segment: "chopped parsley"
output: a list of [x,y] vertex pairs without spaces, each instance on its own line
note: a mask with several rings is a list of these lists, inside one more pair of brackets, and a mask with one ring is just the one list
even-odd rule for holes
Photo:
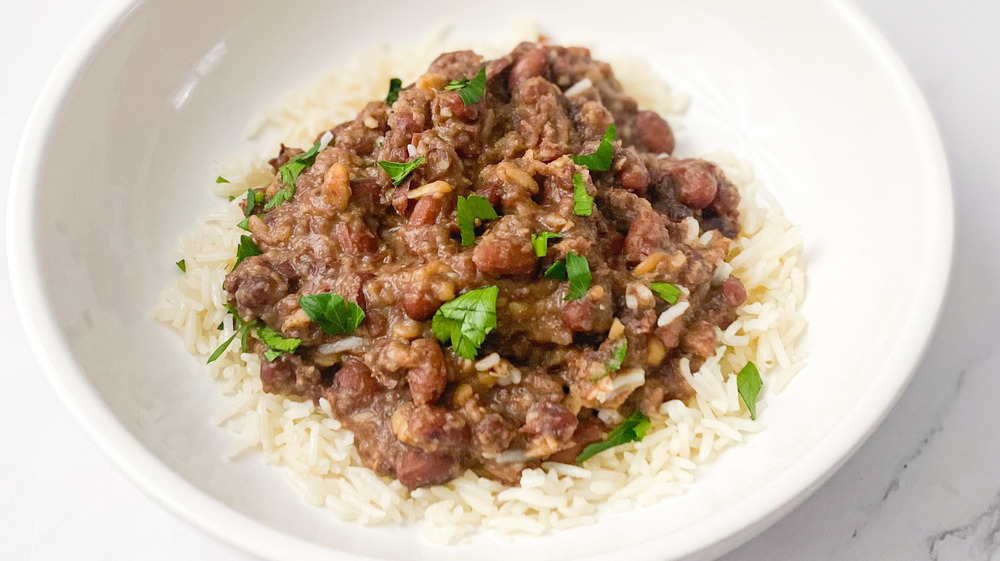
[[620,369],[626,357],[628,346],[627,340],[623,339],[622,345],[617,348],[611,358],[607,365],[607,370],[610,372],[621,370]]
[[567,273],[565,261],[560,260],[555,262],[543,273],[546,278],[548,278],[560,281],[567,281]]
[[444,89],[448,91],[457,91],[465,106],[473,105],[479,102],[485,94],[486,82],[485,66],[482,66],[473,79],[466,78],[451,81]]
[[236,258],[236,262],[233,268],[239,265],[244,259],[248,257],[260,255],[263,253],[254,241],[251,236],[246,235],[242,235],[237,249]]
[[457,222],[460,230],[461,238],[461,242],[463,246],[470,246],[475,244],[475,223],[476,219],[485,220],[492,220],[498,217],[497,213],[486,197],[472,194],[467,198],[459,195],[457,203]]
[[402,88],[402,83],[401,79],[397,78],[391,78],[389,84],[389,89],[385,101],[387,105],[392,106],[394,102],[398,99],[399,93]]
[[737,386],[739,395],[741,396],[751,415],[752,420],[756,420],[756,404],[758,394],[762,387],[762,381],[758,371],[754,363],[749,360],[737,375]]
[[263,193],[258,193],[252,189],[248,189],[245,210],[244,214],[248,217],[252,214],[255,207],[257,203],[262,202],[263,198]]
[[613,143],[616,135],[616,126],[612,123],[607,128],[598,147],[594,152],[587,154],[576,155],[572,157],[574,163],[585,166],[592,171],[606,171],[610,170],[614,151]]
[[265,352],[265,358],[269,361],[273,361],[283,353],[293,353],[301,344],[303,340],[296,338],[285,338],[281,333],[266,326],[262,326],[257,331],[257,336],[269,348]]
[[591,216],[594,197],[588,195],[584,181],[580,174],[574,173],[572,178],[574,189],[574,214],[581,216]]
[[269,211],[289,200],[295,195],[297,179],[302,172],[313,165],[316,157],[323,147],[328,134],[324,134],[309,150],[295,156],[279,168],[279,173],[281,180],[286,186],[278,191],[265,205],[264,210]]
[[577,300],[586,294],[591,284],[592,278],[587,259],[571,252],[566,255],[566,261],[559,260],[554,263],[542,274],[547,278],[563,281],[569,281],[570,289],[566,300]]
[[225,184],[230,183],[230,181],[220,175],[221,176],[218,176],[215,182],[218,184]]
[[257,205],[263,203],[264,199],[264,193],[261,191],[256,191],[252,189],[248,189],[246,198],[245,213],[245,217],[237,226],[242,229],[249,231],[249,219]]
[[257,324],[256,320],[244,322],[234,307],[226,305],[226,307],[234,319],[236,330],[234,334],[226,340],[211,354],[206,363],[211,363],[218,359],[226,350],[238,335],[241,339],[241,351],[245,353],[248,349],[248,337],[250,330]]
[[299,298],[300,307],[327,334],[334,335],[349,333],[355,330],[365,319],[365,311],[355,303],[347,301],[340,295],[333,293],[322,293],[303,296]]
[[660,282],[652,282],[649,286],[652,291],[663,300],[672,305],[676,304],[681,293],[680,288],[670,283]]
[[498,286],[488,286],[467,292],[444,304],[437,310],[432,319],[432,330],[441,342],[449,342],[457,355],[470,360],[475,358],[486,337],[497,325],[496,302],[499,291]]
[[572,252],[567,254],[566,259],[566,268],[570,289],[566,299],[571,300],[575,300],[580,298],[586,294],[591,284],[592,277],[587,259]]
[[186,260],[182,259],[175,263],[176,265],[181,271],[186,273]]
[[405,180],[410,173],[426,161],[426,156],[421,156],[406,163],[400,163],[388,161],[378,161],[377,163],[389,176],[392,181],[394,186],[398,186]]
[[639,411],[636,411],[618,427],[603,441],[588,445],[576,458],[576,463],[581,463],[599,453],[619,445],[634,441],[638,442],[643,439],[651,425],[651,420]]
[[531,234],[531,242],[536,255],[539,257],[543,257],[547,255],[548,241],[549,239],[558,238],[562,238],[562,234],[553,232],[542,232],[537,234]]

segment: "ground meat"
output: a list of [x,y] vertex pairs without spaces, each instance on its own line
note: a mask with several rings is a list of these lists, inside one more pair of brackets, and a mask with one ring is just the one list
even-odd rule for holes
[[[383,101],[371,102],[353,119],[331,129],[334,139],[297,178],[293,197],[278,205],[254,204],[246,225],[262,254],[243,259],[225,279],[229,302],[250,327],[249,348],[260,355],[260,375],[265,391],[329,402],[333,413],[354,434],[359,456],[367,466],[412,488],[446,482],[466,469],[514,485],[522,470],[549,461],[573,462],[586,445],[604,439],[615,427],[602,422],[597,410],[617,409],[624,418],[636,410],[655,417],[662,402],[694,395],[676,366],[685,357],[696,364],[715,353],[717,330],[731,324],[748,294],[738,279],[715,274],[739,228],[739,194],[717,166],[702,160],[673,158],[675,139],[670,124],[623,92],[609,65],[592,59],[588,49],[523,43],[507,55],[489,62],[470,51],[443,54],[388,107]],[[496,326],[488,334],[460,331],[462,337],[480,338],[472,360],[457,354],[449,330],[456,320],[441,308],[462,294],[485,287],[497,287]],[[499,216],[475,220],[473,244],[462,240],[458,214],[459,197],[484,196]],[[348,310],[365,316],[356,328],[317,322],[299,299],[311,294],[336,294],[327,311],[342,322]],[[571,156],[594,152],[612,122],[618,130],[607,170],[595,170],[576,163]],[[671,305],[649,290],[650,282],[678,284],[688,309],[673,321],[656,325]],[[284,146],[273,160],[274,182],[254,195],[270,201],[286,188],[280,169],[303,150]],[[473,79],[483,66],[488,80],[481,101],[467,104],[458,91],[445,89],[452,80]],[[571,254],[586,260],[589,281],[544,274],[566,264]],[[256,330],[265,326],[302,343],[291,353],[267,346]],[[395,184],[379,162],[406,163],[422,156],[424,162]],[[594,201],[589,213],[579,208],[579,183]],[[638,370],[644,372],[645,384],[628,384]],[[484,310],[471,306],[465,312],[489,319]],[[551,232],[544,245],[534,238]]]

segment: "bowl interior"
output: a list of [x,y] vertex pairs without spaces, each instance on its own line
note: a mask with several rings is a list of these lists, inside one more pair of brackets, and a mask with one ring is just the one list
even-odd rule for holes
[[[439,1],[422,4],[297,1],[223,0],[212,2],[147,0],[118,15],[47,93],[25,145],[12,213],[12,266],[25,320],[61,393],[104,449],[154,496],[214,533],[263,555],[291,559],[321,558],[328,549],[381,558],[480,558],[567,559],[612,555],[631,547],[630,558],[666,559],[714,546],[715,552],[768,523],[843,460],[887,411],[918,358],[939,307],[950,256],[952,203],[937,138],[918,94],[887,49],[850,10],[826,1],[633,2],[626,10],[608,10],[605,3],[518,1],[469,5]],[[448,549],[424,542],[416,528],[364,528],[337,521],[321,509],[306,506],[280,473],[252,457],[234,462],[221,458],[231,436],[208,421],[222,401],[205,368],[186,355],[175,335],[151,320],[151,308],[173,275],[177,237],[222,204],[209,191],[219,165],[234,156],[262,149],[276,139],[243,140],[248,118],[281,95],[374,43],[416,43],[448,21],[457,37],[503,37],[523,19],[535,20],[554,41],[630,51],[644,56],[658,75],[693,98],[677,141],[688,154],[723,147],[750,161],[792,219],[802,225],[807,263],[808,366],[782,394],[767,394],[766,430],[704,468],[689,494],[631,513],[602,515],[599,525],[514,541],[483,535]]]

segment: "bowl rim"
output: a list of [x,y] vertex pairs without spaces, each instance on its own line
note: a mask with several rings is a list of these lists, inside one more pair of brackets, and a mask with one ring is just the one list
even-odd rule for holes
[[[145,0],[115,0],[105,4],[74,39],[47,80],[28,119],[13,165],[8,205],[7,245],[10,280],[17,311],[33,352],[58,396],[93,442],[131,482],[159,504],[195,528],[245,552],[273,559],[317,559],[330,556],[329,548],[283,533],[221,503],[167,467],[123,426],[85,376],[64,341],[41,286],[43,278],[35,248],[37,184],[42,163],[39,157],[64,97],[95,52],[114,35],[120,23]],[[815,0],[829,5],[860,38],[889,76],[918,135],[918,148],[931,175],[927,183],[941,186],[927,195],[936,203],[940,218],[924,226],[934,231],[925,253],[925,274],[919,278],[923,304],[901,328],[899,340],[912,343],[887,357],[885,368],[854,407],[855,415],[838,423],[820,442],[788,469],[777,488],[773,481],[727,509],[687,528],[687,538],[668,552],[672,559],[707,553],[722,554],[754,537],[804,501],[856,452],[885,418],[910,381],[940,319],[951,274],[954,249],[954,201],[946,157],[934,119],[916,83],[889,43],[851,0]],[[638,561],[663,559],[663,535],[590,559],[617,560],[626,555]],[[340,550],[336,552],[345,559],[360,561],[374,558]]]

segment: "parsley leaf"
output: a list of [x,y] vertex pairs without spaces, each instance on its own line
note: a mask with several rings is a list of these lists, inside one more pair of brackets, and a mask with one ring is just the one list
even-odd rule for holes
[[613,123],[608,126],[598,147],[594,152],[587,154],[575,155],[571,158],[576,164],[585,166],[589,169],[595,171],[606,171],[610,170],[614,152],[613,144],[616,134],[616,128]]
[[663,300],[672,305],[677,303],[681,290],[677,286],[670,283],[658,282],[652,282],[649,286],[652,291]]
[[270,347],[265,353],[265,357],[268,361],[272,361],[283,353],[293,353],[303,341],[297,338],[285,338],[281,333],[266,326],[262,326],[257,331],[257,335],[266,346]]
[[206,364],[213,362],[219,358],[228,348],[237,335],[239,335],[239,332],[236,332],[219,346],[210,356],[207,361]]
[[748,361],[745,366],[741,369],[737,376],[737,386],[739,395],[741,396],[751,415],[752,420],[756,420],[756,404],[758,394],[762,387],[762,381],[754,362]]
[[242,235],[237,249],[236,258],[236,262],[233,267],[234,269],[247,257],[260,255],[263,253],[254,241],[251,236],[246,235]]
[[[257,324],[256,319],[249,322],[243,322],[236,309],[226,304],[227,311],[233,316],[236,329],[235,333],[221,344],[210,356],[205,364],[210,363],[218,359],[226,350],[238,335],[241,339],[241,348],[242,352],[246,352],[248,348],[248,337],[250,330]],[[223,324],[220,324],[219,329],[222,330]]]
[[626,357],[628,346],[628,341],[623,339],[622,345],[617,349],[615,351],[607,365],[607,369],[609,372],[618,371],[621,367]]
[[584,181],[580,174],[573,173],[574,197],[574,214],[581,216],[591,216],[594,197],[588,195]]
[[560,281],[567,281],[567,273],[565,261],[560,260],[555,262],[543,273],[546,278],[554,279]]
[[536,234],[531,234],[531,242],[537,257],[544,257],[547,253],[547,243],[549,239],[556,238],[563,238],[562,234],[551,232],[543,232]]
[[460,80],[452,80],[444,89],[448,91],[457,91],[462,100],[464,105],[467,106],[480,102],[485,93],[486,81],[485,66],[484,64],[473,79],[464,78]]
[[457,203],[457,220],[461,236],[461,242],[463,246],[470,246],[475,244],[475,219],[488,220],[492,220],[498,217],[497,213],[486,197],[472,194],[467,198],[459,195]]
[[399,93],[402,88],[402,83],[401,79],[397,78],[391,78],[389,84],[389,89],[385,101],[387,105],[392,106],[393,104],[398,98]]
[[245,210],[245,216],[249,217],[252,213],[257,203],[257,193],[252,189],[248,189]]
[[377,163],[389,176],[392,181],[394,186],[400,185],[410,173],[426,161],[426,156],[422,156],[405,163],[400,163],[388,161],[378,161]]
[[643,414],[637,410],[608,436],[605,440],[588,445],[576,458],[576,463],[580,463],[603,451],[628,442],[634,441],[638,442],[643,439],[651,425],[651,420]]
[[434,315],[432,321],[432,330],[441,342],[450,342],[456,354],[472,361],[476,356],[487,335],[497,326],[496,301],[499,291],[498,286],[488,286],[467,292],[450,301],[443,304]]
[[181,271],[186,273],[186,262],[183,258],[177,262],[176,261],[176,265]]
[[575,300],[580,298],[586,294],[591,284],[592,277],[587,259],[572,252],[567,254],[566,259],[566,270],[570,286],[570,290],[566,300]]
[[290,200],[294,196],[296,189],[296,183],[298,178],[301,173],[314,164],[316,157],[320,151],[324,141],[325,140],[321,138],[307,151],[295,156],[279,168],[279,173],[282,181],[286,186],[278,191],[267,203],[264,208],[266,212]]
[[230,183],[230,181],[220,175],[220,176],[217,177],[216,182],[218,184]]
[[348,302],[340,295],[333,293],[322,293],[303,296],[299,298],[299,304],[303,310],[325,333],[333,335],[348,333],[352,332],[362,323],[366,316],[364,310],[354,302]]

